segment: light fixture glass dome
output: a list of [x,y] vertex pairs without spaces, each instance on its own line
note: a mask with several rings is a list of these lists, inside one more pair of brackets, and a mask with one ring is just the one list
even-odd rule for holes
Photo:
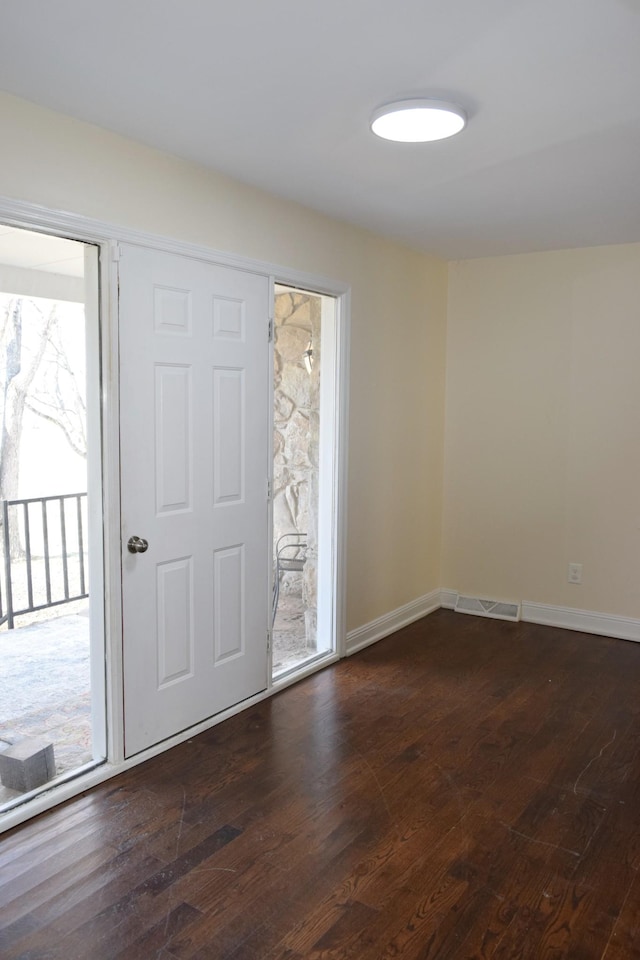
[[371,128],[374,134],[384,139],[402,142],[423,142],[439,140],[453,136],[464,128],[467,119],[464,111],[457,105],[446,101],[426,99],[412,99],[386,104],[375,111],[371,120]]

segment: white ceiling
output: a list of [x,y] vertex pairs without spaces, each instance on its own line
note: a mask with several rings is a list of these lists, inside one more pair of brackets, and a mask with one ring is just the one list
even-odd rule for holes
[[[0,79],[2,89],[216,169],[280,195],[449,259],[640,240],[640,0],[268,0],[114,0],[100,4],[79,0],[22,0],[2,5]],[[433,144],[394,144],[374,138],[367,125],[373,108],[390,99],[428,96],[454,98],[472,117],[459,137]]]
[[84,244],[80,242],[11,227],[0,224],[0,264],[82,279],[84,275]]

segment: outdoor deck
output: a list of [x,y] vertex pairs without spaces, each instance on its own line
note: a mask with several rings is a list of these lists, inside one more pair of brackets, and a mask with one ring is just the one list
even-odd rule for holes
[[[92,759],[91,742],[89,647],[89,621],[86,613],[65,615],[0,633],[0,655],[2,659],[2,670],[0,678],[0,749],[23,738],[38,738],[53,743],[56,771],[60,774],[80,766]],[[0,803],[6,803],[19,794],[0,785]]]

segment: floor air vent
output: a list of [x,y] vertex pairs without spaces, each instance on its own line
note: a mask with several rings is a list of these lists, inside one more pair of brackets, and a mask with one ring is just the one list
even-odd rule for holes
[[520,620],[520,603],[498,601],[458,595],[455,606],[455,611],[474,615],[506,620],[516,621]]

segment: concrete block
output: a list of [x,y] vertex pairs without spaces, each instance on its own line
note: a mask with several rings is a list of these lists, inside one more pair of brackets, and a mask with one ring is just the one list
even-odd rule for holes
[[53,744],[43,740],[26,738],[17,742],[0,753],[0,780],[5,787],[20,792],[27,792],[51,780],[55,775],[55,765]]

